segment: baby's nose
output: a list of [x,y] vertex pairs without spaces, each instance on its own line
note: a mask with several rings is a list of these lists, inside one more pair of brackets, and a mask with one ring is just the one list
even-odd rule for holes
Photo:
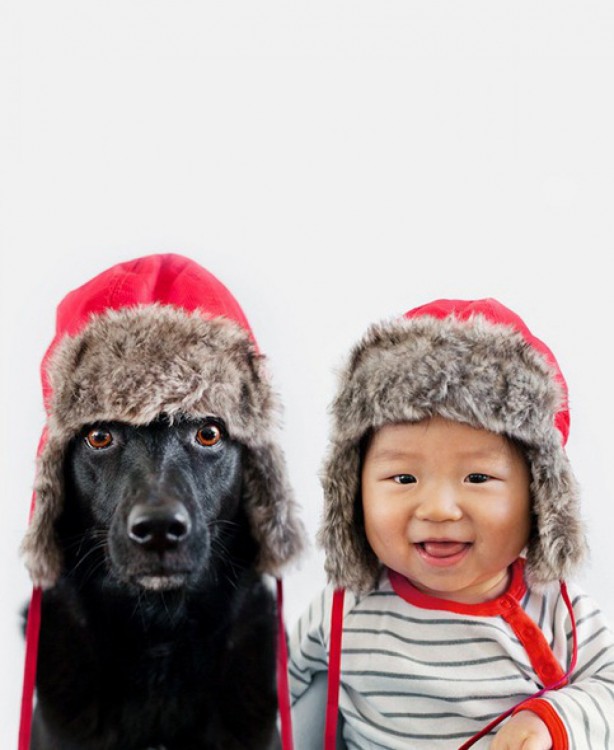
[[463,515],[462,509],[458,501],[457,495],[452,488],[443,485],[439,485],[423,492],[416,507],[415,516],[420,520],[436,522],[451,521],[456,521],[461,519]]

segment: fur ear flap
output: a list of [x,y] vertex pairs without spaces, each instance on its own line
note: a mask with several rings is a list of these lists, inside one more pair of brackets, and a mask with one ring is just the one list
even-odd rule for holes
[[322,483],[326,499],[325,515],[317,540],[326,552],[325,567],[329,579],[334,586],[340,588],[347,588],[358,594],[365,593],[375,587],[379,574],[380,564],[367,541],[360,497],[360,450],[357,443],[349,443],[335,444],[323,468]]
[[244,452],[244,489],[247,501],[246,505],[252,533],[259,546],[258,570],[277,577],[285,565],[296,558],[302,551],[305,545],[306,532],[298,517],[298,509],[288,482],[285,462],[283,454],[277,445],[271,442],[251,447]]
[[35,487],[36,500],[33,515],[20,549],[34,585],[47,589],[56,583],[61,573],[63,562],[62,552],[57,542],[55,531],[55,523],[61,513],[63,501],[63,480],[62,469],[64,457],[65,442],[49,436],[38,458]]
[[581,519],[579,489],[567,457],[563,451],[549,451],[542,449],[528,448],[527,452],[532,469],[532,483],[531,488],[535,521],[535,529],[528,545],[526,572],[527,579],[535,586],[572,575],[588,553],[584,524]]

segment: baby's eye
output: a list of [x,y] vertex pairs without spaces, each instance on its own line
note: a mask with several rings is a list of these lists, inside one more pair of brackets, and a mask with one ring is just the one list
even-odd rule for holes
[[475,483],[477,484],[487,482],[491,477],[488,475],[481,473],[472,473],[467,476],[467,481],[470,483]]
[[416,483],[416,479],[414,475],[408,474],[401,474],[393,476],[393,480],[397,483],[401,484],[405,484]]

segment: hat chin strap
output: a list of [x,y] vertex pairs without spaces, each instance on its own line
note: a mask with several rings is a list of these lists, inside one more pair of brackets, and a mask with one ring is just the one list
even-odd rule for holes
[[[331,619],[331,631],[328,678],[328,691],[324,740],[324,750],[335,750],[339,707],[340,668],[343,622],[343,609],[344,589],[338,589],[334,592]],[[572,658],[567,672],[553,683],[544,687],[532,695],[524,699],[500,715],[462,745],[458,750],[467,750],[499,724],[527,703],[536,699],[550,691],[558,689],[567,683],[575,668],[577,661],[578,649],[576,620],[565,582],[560,580],[561,593],[569,614],[572,628]]]
[[283,613],[283,585],[280,577],[276,580],[277,588],[277,633],[277,689],[279,716],[280,716],[282,750],[293,750],[293,742],[291,712],[289,693],[288,668],[288,657],[286,636]]
[[324,738],[324,750],[336,750],[338,714],[340,676],[341,648],[342,644],[344,589],[335,589],[333,596],[331,623],[331,633],[328,674],[328,689],[326,711],[326,718]]
[[34,694],[41,618],[41,609],[42,591],[40,587],[34,587],[31,598],[28,614],[26,630],[26,646],[23,685],[18,746],[18,750],[29,750],[30,744]]
[[496,726],[511,715],[519,710],[527,703],[540,697],[549,691],[556,690],[565,685],[568,681],[575,668],[577,662],[578,650],[576,620],[565,582],[561,580],[560,583],[561,594],[569,614],[572,628],[572,658],[567,672],[553,683],[544,687],[532,695],[524,699],[492,721],[478,733],[460,747],[459,750],[465,750],[471,747],[480,739],[487,734]]

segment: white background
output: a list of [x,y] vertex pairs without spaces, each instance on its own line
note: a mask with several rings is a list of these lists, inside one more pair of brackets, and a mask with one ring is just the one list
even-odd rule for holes
[[[0,4],[0,185],[2,413],[1,446],[1,643],[0,748],[15,747],[23,654],[17,615],[30,590],[16,550],[26,526],[37,441],[43,420],[37,365],[52,336],[55,306],[65,293],[113,263],[153,252],[178,252],[192,257],[217,275],[239,299],[265,352],[286,408],[283,438],[291,475],[312,540],[319,521],[321,494],[317,476],[325,448],[334,375],[349,347],[369,323],[438,297],[496,297],[517,311],[557,355],[571,390],[572,428],[568,451],[581,485],[593,556],[582,582],[614,622],[614,543],[612,328],[614,321],[610,259],[614,237],[614,5],[608,0],[423,1],[407,0],[219,0],[3,0]],[[287,576],[287,618],[290,626],[324,581],[321,555],[313,547],[300,568]]]

